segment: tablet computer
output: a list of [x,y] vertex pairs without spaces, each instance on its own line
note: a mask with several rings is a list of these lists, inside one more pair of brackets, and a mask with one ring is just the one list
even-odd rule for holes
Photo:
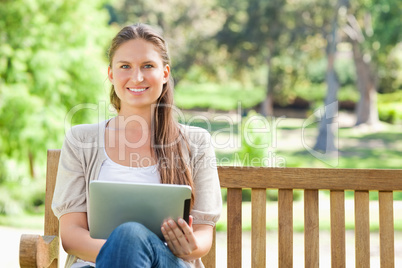
[[131,183],[125,182],[103,181],[91,181],[89,187],[90,210],[89,225],[90,234],[91,238],[107,239],[113,230],[120,225],[126,222],[137,222],[142,224],[164,240],[161,230],[161,225],[165,219],[170,218],[176,220],[180,217],[188,222],[190,209],[191,197],[191,187],[184,185],[160,184]]

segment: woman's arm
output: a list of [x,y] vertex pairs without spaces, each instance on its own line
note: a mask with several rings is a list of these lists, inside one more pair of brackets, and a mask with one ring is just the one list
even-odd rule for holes
[[77,212],[73,213],[67,213],[60,217],[60,234],[64,250],[69,254],[76,256],[81,259],[87,261],[95,262],[97,256],[101,248],[106,241],[101,239],[95,239],[91,238],[89,233],[87,219],[87,214],[84,212]]
[[189,261],[200,258],[206,255],[209,251],[211,247],[213,238],[213,226],[205,224],[200,224],[192,225],[192,218],[190,215],[190,220],[188,225],[183,219],[179,219],[177,223],[171,219],[163,223],[162,228],[162,232],[168,245],[170,249],[174,255],[187,261]]

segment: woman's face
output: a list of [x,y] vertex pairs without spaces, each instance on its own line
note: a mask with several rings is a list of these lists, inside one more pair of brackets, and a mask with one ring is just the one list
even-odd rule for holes
[[156,103],[161,94],[163,86],[168,80],[170,69],[169,65],[164,65],[161,57],[158,48],[151,43],[142,39],[135,39],[123,43],[115,52],[111,65],[108,69],[108,73],[109,79],[114,86],[115,91],[121,103],[121,112],[132,109],[149,109],[151,105]]

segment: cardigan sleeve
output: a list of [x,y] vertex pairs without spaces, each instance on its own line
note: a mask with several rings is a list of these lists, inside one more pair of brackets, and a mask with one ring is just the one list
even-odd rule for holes
[[195,191],[195,202],[191,214],[194,219],[194,224],[206,224],[214,226],[219,219],[222,208],[222,200],[219,179],[217,170],[215,153],[211,141],[211,136],[205,129],[196,128],[191,131],[189,142],[191,150],[193,166],[192,172]]
[[52,209],[56,217],[59,218],[66,213],[75,212],[87,212],[86,201],[86,183],[84,174],[82,150],[80,150],[80,146],[73,144],[77,137],[73,137],[72,130],[69,130],[66,135],[61,151],[55,188],[52,204]]

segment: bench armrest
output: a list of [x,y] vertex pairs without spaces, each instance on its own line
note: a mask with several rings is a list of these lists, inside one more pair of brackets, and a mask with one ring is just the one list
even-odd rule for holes
[[48,267],[52,264],[54,260],[59,258],[59,240],[58,236],[44,236],[36,235],[22,234],[20,240],[19,257],[20,267]]

